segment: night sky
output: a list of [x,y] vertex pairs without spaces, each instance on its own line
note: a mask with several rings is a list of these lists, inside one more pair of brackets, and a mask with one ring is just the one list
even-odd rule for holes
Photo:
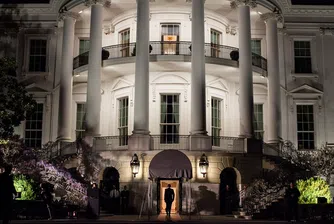
[[291,0],[292,4],[297,5],[334,5],[334,0]]

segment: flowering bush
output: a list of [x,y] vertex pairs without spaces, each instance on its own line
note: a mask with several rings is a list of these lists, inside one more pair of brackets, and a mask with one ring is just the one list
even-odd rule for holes
[[20,198],[16,199],[19,200],[35,200],[37,197],[38,191],[38,187],[36,182],[25,175],[21,174],[17,175],[14,175],[14,186],[17,192],[21,193]]
[[326,181],[320,178],[314,177],[311,178],[306,180],[298,180],[297,183],[297,187],[302,195],[299,198],[299,203],[302,204],[316,204],[317,202],[317,198],[320,197],[325,197],[329,203],[331,200],[331,195],[330,191],[329,186]]

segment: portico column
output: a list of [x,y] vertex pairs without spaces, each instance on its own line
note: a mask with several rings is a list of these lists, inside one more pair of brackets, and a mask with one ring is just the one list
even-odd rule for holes
[[86,113],[85,125],[86,132],[86,136],[92,137],[100,135],[100,121],[101,99],[101,74],[102,34],[103,12],[103,5],[104,1],[94,0],[93,2],[92,0],[86,2],[87,5],[91,5],[91,14],[90,31],[89,56],[87,90]]
[[129,141],[128,144],[129,150],[150,150],[149,111],[149,35],[150,31],[149,24],[149,13],[150,11],[149,6],[150,0],[137,0],[137,24],[136,47],[136,54],[135,77],[135,81],[134,118],[134,126],[133,135],[129,137]]
[[79,18],[78,14],[72,12],[68,12],[61,15],[64,25],[63,30],[63,35],[61,67],[60,77],[59,84],[59,104],[58,123],[57,140],[62,141],[70,141],[72,133],[71,132],[72,118],[71,114],[72,104],[72,83],[73,79],[72,75],[73,67],[73,60],[74,38],[74,31],[75,21]]
[[279,139],[280,123],[280,103],[280,89],[279,64],[278,41],[277,22],[282,20],[281,14],[273,13],[268,13],[261,16],[265,20],[266,26],[267,52],[268,78],[268,132],[267,136],[268,140],[268,143],[278,143]]
[[254,134],[253,121],[253,113],[254,115],[253,106],[253,86],[252,63],[251,40],[250,10],[250,7],[255,7],[256,3],[251,0],[236,0],[231,3],[232,8],[238,8],[239,39],[239,68],[240,72],[239,81],[240,85],[239,98],[240,127],[239,136],[245,138],[253,138]]

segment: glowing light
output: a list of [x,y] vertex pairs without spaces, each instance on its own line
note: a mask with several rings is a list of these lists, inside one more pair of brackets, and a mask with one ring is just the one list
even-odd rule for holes
[[84,11],[80,10],[82,11],[79,11],[79,15],[80,14]]
[[257,13],[260,15],[264,14],[263,13],[258,11]]

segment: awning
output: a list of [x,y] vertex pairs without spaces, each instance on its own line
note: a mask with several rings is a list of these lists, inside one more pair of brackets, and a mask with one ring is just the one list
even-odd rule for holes
[[191,163],[189,159],[186,155],[181,152],[177,150],[165,150],[155,155],[150,164],[149,169],[150,179],[161,178],[166,178],[175,179],[182,178],[191,179],[192,177],[192,167]]

